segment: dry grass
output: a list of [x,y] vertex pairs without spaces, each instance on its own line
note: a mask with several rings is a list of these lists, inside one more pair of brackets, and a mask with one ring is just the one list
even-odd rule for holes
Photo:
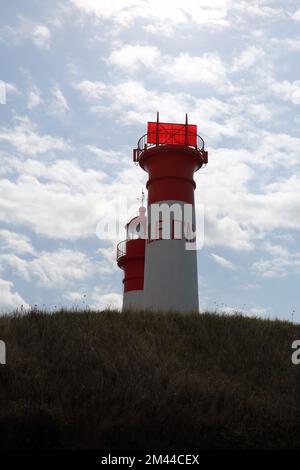
[[291,341],[300,338],[300,327],[286,322],[271,321],[232,316],[163,313],[71,312],[62,311],[52,314],[35,311],[25,315],[11,315],[0,318],[0,337],[7,343],[7,366],[0,366],[0,448],[50,449],[54,448],[83,449],[125,448],[129,449],[238,448],[300,448],[300,368],[291,364]]

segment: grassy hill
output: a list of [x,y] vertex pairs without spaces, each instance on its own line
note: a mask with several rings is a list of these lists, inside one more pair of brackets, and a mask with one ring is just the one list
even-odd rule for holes
[[7,344],[7,365],[0,366],[0,448],[44,449],[59,448],[77,449],[102,448],[152,449],[215,448],[300,448],[300,368],[291,364],[291,342],[300,338],[300,327],[286,322],[253,319],[240,316],[225,316],[213,314],[173,314],[100,312],[60,312],[49,314],[35,311],[22,316],[12,315],[0,317],[0,338]]

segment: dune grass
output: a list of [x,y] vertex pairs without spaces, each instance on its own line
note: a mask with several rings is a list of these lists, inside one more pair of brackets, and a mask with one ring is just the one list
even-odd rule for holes
[[285,322],[214,314],[142,313],[94,312],[62,311],[51,314],[35,310],[24,315],[14,314],[0,317],[0,338],[7,344],[7,365],[0,365],[0,448],[36,449],[130,449],[279,448],[300,448],[300,367],[291,364],[291,343],[300,337],[300,326]]

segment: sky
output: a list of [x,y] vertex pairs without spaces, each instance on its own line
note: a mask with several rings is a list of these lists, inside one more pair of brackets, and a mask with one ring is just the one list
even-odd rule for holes
[[[209,164],[196,173],[196,208],[204,208],[204,247],[197,252],[198,260],[200,309],[230,312],[237,310],[249,315],[300,321],[299,283],[300,279],[300,137],[299,133],[300,77],[300,6],[297,0],[278,1],[274,0],[109,0],[53,0],[49,2],[35,0],[11,1],[1,3],[0,39],[0,313],[35,305],[43,308],[58,309],[62,306],[95,308],[120,307],[122,299],[122,272],[115,263],[116,240],[100,239],[97,235],[97,224],[110,216],[120,199],[128,201],[128,215],[134,216],[140,204],[137,200],[147,180],[147,174],[132,162],[132,150],[146,130],[147,121],[153,121],[158,110],[161,121],[182,123],[187,112],[190,123],[197,124],[199,134],[204,138],[209,155]],[[125,231],[120,230],[120,240],[125,239]]]

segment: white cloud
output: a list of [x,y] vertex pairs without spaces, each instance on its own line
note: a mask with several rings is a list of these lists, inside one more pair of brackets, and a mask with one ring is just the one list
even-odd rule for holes
[[[239,250],[252,250],[257,240],[282,227],[286,230],[291,228],[300,229],[299,221],[296,215],[299,210],[299,190],[295,184],[291,184],[290,178],[286,175],[286,186],[282,192],[281,187],[259,186],[254,190],[251,185],[258,177],[252,167],[260,168],[264,171],[282,167],[290,170],[299,164],[299,155],[300,139],[289,135],[268,132],[256,122],[271,122],[273,109],[261,102],[256,102],[252,99],[234,100],[225,102],[214,98],[198,99],[191,95],[184,93],[157,92],[147,88],[139,81],[126,81],[121,84],[108,86],[107,91],[111,101],[108,111],[112,112],[126,123],[145,123],[152,114],[155,120],[154,110],[160,109],[162,121],[176,121],[188,111],[190,122],[200,123],[198,132],[206,134],[209,145],[209,169],[196,174],[196,179],[199,186],[196,196],[198,204],[204,203],[206,211],[205,242],[207,246],[226,246]],[[227,138],[242,138],[234,148],[222,148],[211,145],[221,140],[226,147]],[[102,113],[104,108],[99,109],[95,100],[91,110]],[[241,115],[241,110],[247,114]]]
[[104,83],[105,82],[84,80],[79,83],[75,85],[74,84],[74,88],[78,90],[82,95],[85,99],[94,101],[100,99],[104,94],[108,86]]
[[14,84],[6,82],[3,83],[5,83],[6,93],[19,93],[18,89],[17,88]]
[[270,258],[266,259],[261,259],[253,263],[252,267],[254,271],[264,277],[269,278],[279,278],[286,277],[290,273],[294,271],[300,272],[300,252],[293,253],[289,253],[286,247],[279,245],[273,245],[267,241],[264,246],[265,251],[270,254]]
[[6,82],[2,82],[1,80],[1,83],[3,83],[5,87],[5,90],[7,94],[10,93],[14,93],[18,94],[19,92],[16,86],[12,83]]
[[215,86],[231,86],[227,84],[226,73],[226,67],[217,53],[205,53],[200,56],[192,56],[187,53],[180,53],[178,56],[162,55],[158,47],[137,45],[116,45],[107,60],[108,63],[120,67],[133,74],[137,71],[139,67],[143,66],[153,71],[157,75],[163,76],[166,82],[183,83],[189,84],[192,83],[203,83]]
[[266,314],[268,310],[264,307],[260,306],[257,306],[249,308],[244,307],[242,308],[226,306],[225,307],[221,309],[221,313],[228,315],[236,315],[236,314],[245,316],[246,317],[255,317],[262,316]]
[[[255,157],[263,153],[262,145],[267,138],[262,134],[263,127],[257,125],[257,121],[266,122],[271,121],[274,116],[274,104],[266,103],[260,101],[256,102],[252,96],[235,94],[231,99],[202,98],[190,93],[161,91],[145,86],[141,81],[133,80],[126,80],[114,85],[107,85],[105,91],[101,88],[101,99],[91,97],[89,91],[82,89],[81,93],[88,102],[90,111],[97,113],[101,117],[103,113],[108,114],[117,121],[128,124],[145,124],[148,120],[155,119],[156,111],[160,109],[160,120],[165,121],[183,122],[185,113],[188,112],[190,122],[198,123],[198,130],[211,146],[219,144],[226,145],[228,138],[236,140],[241,138],[240,145],[243,145],[243,153],[246,154],[251,142],[260,142],[260,146],[255,147]],[[260,158],[255,163],[274,161],[274,154],[270,147],[268,158]],[[269,138],[274,140],[272,147],[277,147],[282,139],[273,135]],[[290,159],[282,158],[285,154],[281,153],[280,159],[282,163],[290,161]],[[254,158],[253,153],[249,155],[249,161]],[[257,135],[253,134],[258,131]]]
[[52,98],[50,102],[49,109],[50,114],[64,116],[69,109],[69,106],[67,101],[61,90],[56,86],[57,87],[53,87],[50,91]]
[[0,32],[3,32],[4,36],[8,35],[10,44],[12,39],[14,42],[18,43],[24,40],[24,38],[28,39],[33,42],[33,44],[40,48],[46,49],[50,49],[51,37],[51,32],[46,24],[39,24],[32,21],[26,17],[19,15],[18,16],[19,21],[18,24],[12,26],[8,25]]
[[160,57],[160,52],[158,48],[153,46],[131,45],[125,45],[121,47],[116,47],[111,53],[107,60],[108,64],[116,65],[123,68],[131,70],[133,72],[138,69],[141,65],[151,68],[155,67]]
[[[230,216],[221,212],[222,208],[218,208],[220,212],[210,214],[206,216],[204,230],[205,228],[205,246],[218,246],[227,247],[239,251],[249,251],[253,249],[255,245],[255,240],[253,230],[251,227],[244,227],[240,220],[238,218],[236,214]],[[209,212],[210,208],[207,208],[207,212]]]
[[[231,103],[228,101],[223,101],[214,97],[210,97],[208,98],[202,98],[195,100],[195,107],[199,108],[199,118],[201,113],[203,117],[202,121],[209,119],[222,119],[232,115],[233,111]],[[198,123],[201,127],[202,122]],[[192,95],[189,99],[192,100]],[[191,106],[194,106],[193,102]]]
[[[0,180],[0,220],[6,223],[11,223],[25,226],[40,235],[57,239],[76,239],[89,236],[96,236],[97,223],[107,216],[112,224],[115,219],[115,211],[118,204],[118,200],[123,198],[129,205],[136,201],[137,193],[129,192],[129,188],[135,187],[139,188],[144,185],[145,176],[143,172],[138,172],[132,162],[128,158],[128,164],[121,167],[111,180],[100,170],[91,169],[83,170],[76,161],[58,160],[52,163],[46,163],[30,159],[24,161],[12,156],[2,156],[7,171],[16,172],[14,180],[4,179]],[[120,215],[126,218],[126,208]]]
[[56,252],[42,252],[39,257],[28,264],[29,275],[38,279],[40,283],[46,287],[55,287],[62,286],[67,282],[80,281],[92,276],[96,269],[94,261],[88,258],[86,254],[78,251],[73,251],[68,249],[64,249]]
[[[185,108],[185,104],[188,100],[185,95],[179,93],[175,96],[170,93],[156,93],[155,91],[146,89],[141,82],[130,80],[114,85],[103,86],[101,82],[91,82],[86,80],[79,83],[76,87],[84,98],[91,102],[91,111],[99,113],[108,112],[114,112],[118,114],[120,119],[132,123],[146,123],[150,114],[160,109],[166,119],[174,118],[182,113]],[[111,99],[109,106],[103,106],[99,100],[103,96],[107,96]]]
[[84,299],[84,295],[86,295],[82,292],[68,292],[63,296],[65,300],[71,301],[77,303],[75,304],[80,303],[82,307],[83,305]]
[[119,310],[122,308],[123,296],[120,294],[113,292],[107,293],[103,293],[100,289],[96,288],[93,292],[91,296],[91,303],[88,302],[89,306],[94,309],[100,310],[109,309],[115,309]]
[[44,153],[50,150],[58,150],[65,151],[70,148],[69,144],[61,138],[48,135],[42,135],[38,134],[36,125],[29,120],[29,117],[16,117],[16,124],[14,128],[8,128],[0,127],[0,141],[5,141],[9,143],[19,151],[26,155],[30,155],[31,156]]
[[5,267],[9,267],[23,279],[26,281],[31,281],[31,276],[29,271],[28,273],[27,265],[28,261],[27,260],[22,258],[15,254],[0,254],[0,255],[1,268],[3,272]]
[[271,43],[278,47],[281,47],[284,52],[287,48],[293,51],[300,51],[300,37],[298,36],[296,37],[292,36],[294,37],[277,38],[275,37],[271,39]]
[[273,256],[279,256],[282,258],[288,259],[289,256],[289,252],[287,248],[282,246],[283,245],[274,245],[269,242],[265,242],[263,245],[263,247],[264,251],[265,251]]
[[286,101],[289,101],[296,105],[300,104],[300,80],[296,80],[292,82],[288,81],[289,80],[285,80],[283,81],[273,81],[271,84],[271,89],[275,92],[278,97]]
[[89,258],[85,253],[68,249],[62,249],[52,252],[48,252],[44,251],[38,254],[32,260],[25,260],[15,255],[5,254],[0,256],[1,263],[15,270],[16,273],[28,282],[37,280],[38,285],[48,288],[63,288],[67,285],[71,284],[75,282],[82,281],[92,276],[96,271],[101,272],[97,262]]
[[299,152],[300,138],[283,133],[274,133],[263,130],[260,132],[253,134],[252,138],[258,138],[259,145],[256,153],[252,151],[252,155],[254,158],[253,163],[272,169],[276,166],[281,166],[291,170],[293,175],[294,171],[293,168],[299,164]]
[[[242,149],[209,148],[209,170],[200,170],[196,175],[196,181],[198,189],[196,193],[196,207],[200,209],[200,204],[204,204],[205,212],[205,246],[226,246],[239,250],[252,250],[258,241],[278,230],[287,234],[289,230],[300,230],[300,185],[299,178],[295,175],[282,177],[274,180],[273,184],[265,184],[259,181],[258,174],[273,178],[272,169],[277,169],[282,165],[293,172],[297,171],[299,163],[299,139],[284,135],[264,133],[253,140],[261,144],[252,151],[246,151]],[[254,190],[253,185],[254,179],[258,187]],[[256,172],[249,166],[255,165]],[[261,167],[261,171],[256,170]]]
[[270,121],[272,118],[273,114],[269,106],[268,108],[264,103],[256,103],[248,105],[248,109],[250,114],[259,121],[262,122]]
[[182,83],[187,83],[196,82],[210,84],[214,86],[225,86],[226,82],[226,69],[220,57],[215,53],[205,53],[201,56],[191,56],[186,53],[182,53],[177,57],[169,57],[169,60],[165,61],[161,69],[167,81]]
[[[233,103],[219,100],[215,98],[209,98],[201,99],[191,94],[180,92],[174,93],[157,91],[152,89],[146,88],[142,82],[134,80],[128,80],[114,85],[107,85],[105,88],[101,86],[101,97],[91,92],[93,82],[88,82],[88,86],[82,86],[86,81],[74,86],[79,90],[81,94],[90,104],[90,111],[101,115],[105,113],[113,114],[114,119],[123,123],[130,124],[140,123],[144,125],[151,117],[156,118],[156,111],[160,110],[161,120],[166,122],[170,121],[177,122],[183,122],[185,118],[185,113],[188,112],[190,122],[200,123],[201,129],[201,133],[205,133],[209,138],[211,143],[216,139],[226,136],[236,137],[245,132],[242,128],[242,122],[234,107]],[[98,82],[96,82],[94,87],[98,88]],[[109,99],[109,104],[103,104]],[[217,122],[223,118],[223,122]],[[216,117],[218,120],[211,120]]]
[[19,92],[17,88],[14,84],[2,81],[1,79],[0,82],[0,105],[2,104],[6,104],[7,100],[7,95],[10,94],[19,94]]
[[128,162],[128,154],[124,154],[120,152],[112,150],[104,149],[94,145],[86,145],[85,148],[86,149],[93,154],[96,155],[98,160],[102,162],[111,166],[115,165],[119,165],[122,163],[127,164]]
[[41,94],[39,89],[36,87],[35,87],[31,90],[30,90],[27,96],[28,96],[27,108],[30,109],[32,109],[39,106],[43,103],[43,99],[41,98]]
[[126,21],[126,17],[129,19],[133,18],[136,15],[142,15],[142,7],[145,6],[145,2],[142,0],[128,0],[125,5],[122,0],[117,0],[109,2],[103,2],[100,0],[70,0],[74,5],[83,11],[87,13],[91,13],[101,18],[106,19],[113,19],[118,22],[123,23]]
[[250,313],[254,315],[255,316],[260,316],[265,315],[268,311],[268,309],[264,307],[260,306],[258,306],[250,308]]
[[262,49],[255,46],[249,46],[248,48],[241,52],[241,53],[238,58],[235,59],[232,71],[238,71],[249,68],[256,64],[260,58],[264,57],[264,52]]
[[211,253],[211,257],[215,262],[215,263],[224,268],[227,269],[233,270],[237,268],[236,267],[233,263],[221,256],[213,253]]
[[259,289],[260,287],[260,285],[255,283],[247,283],[243,285],[242,284],[242,289],[246,290]]
[[[0,309],[2,313],[9,313],[10,310],[20,308],[22,305],[24,309],[29,307],[25,301],[18,293],[13,291],[14,286],[12,282],[4,280],[5,279],[0,279],[0,293],[1,291],[0,300]],[[5,311],[6,308],[8,311],[6,312]]]
[[76,307],[81,308],[90,308],[93,310],[107,310],[105,309],[121,310],[123,301],[123,295],[115,292],[103,292],[101,288],[95,287],[91,292],[79,291],[75,291],[67,292],[64,296],[65,299],[73,303]]
[[71,291],[66,293],[63,297],[68,301],[72,303],[74,307],[81,308],[86,308],[96,310],[103,310],[108,309],[121,310],[122,306],[123,299],[123,295],[113,292],[103,292],[101,288],[97,287],[90,292],[87,292],[83,290],[77,291]]
[[37,25],[33,28],[32,35],[32,39],[35,45],[42,48],[47,48],[47,50],[50,46],[51,33],[48,27],[44,25]]
[[102,258],[101,261],[102,270],[106,272],[111,272],[120,270],[118,269],[116,262],[116,248],[114,244],[113,245],[106,247],[102,247],[97,250],[97,254],[101,255]]
[[7,251],[11,253],[17,253],[24,254],[22,253],[34,254],[34,249],[31,244],[28,238],[24,235],[20,234],[7,230],[0,230],[0,251]]
[[274,278],[276,277],[278,278],[287,276],[286,266],[281,265],[281,259],[273,259],[269,260],[260,260],[255,262],[252,267],[256,273],[260,274],[264,277]]
[[0,105],[5,104],[6,104],[6,90],[5,83],[1,81],[0,82]]
[[270,6],[270,2],[262,0],[239,0],[232,2],[232,9],[236,12],[240,12],[244,16],[253,16],[260,17],[265,19],[269,18],[274,19],[282,15],[283,9]]
[[[201,99],[189,94],[180,92],[175,94],[148,89],[140,82],[131,80],[117,85],[108,86],[106,95],[110,97],[110,111],[127,123],[146,123],[151,114],[155,120],[154,110],[160,109],[161,121],[174,121],[183,120],[185,111],[189,112],[189,121],[199,123],[199,133],[204,134],[209,145],[209,168],[196,174],[196,179],[199,189],[196,193],[197,205],[204,203],[206,216],[205,225],[205,245],[210,246],[225,246],[238,250],[252,250],[258,240],[277,230],[300,229],[300,225],[298,216],[300,196],[299,186],[291,181],[288,172],[280,183],[286,182],[283,189],[279,186],[265,186],[259,182],[254,167],[262,169],[257,175],[267,175],[266,171],[284,168],[287,172],[299,165],[299,155],[300,139],[283,133],[279,134],[266,131],[258,122],[272,122],[274,108],[266,103],[254,101],[253,97],[245,95],[235,95],[234,99],[226,102],[212,98]],[[227,137],[241,140],[234,143],[232,148],[226,148]],[[95,100],[92,111],[103,113],[103,107],[98,108]],[[213,146],[221,141],[224,147]],[[257,184],[253,190],[254,179]]]
[[300,8],[298,9],[291,15],[292,19],[294,19],[296,21],[300,21]]
[[126,27],[136,20],[142,21],[145,26],[153,27],[147,31],[156,32],[169,33],[179,26],[189,23],[199,24],[203,26],[212,27],[226,27],[229,23],[227,17],[228,8],[230,2],[226,0],[185,0],[184,4],[181,0],[127,0],[126,3],[122,0],[116,0],[109,2],[104,2],[101,0],[70,0],[75,6],[85,13],[92,14],[103,20],[111,20],[121,26]]

